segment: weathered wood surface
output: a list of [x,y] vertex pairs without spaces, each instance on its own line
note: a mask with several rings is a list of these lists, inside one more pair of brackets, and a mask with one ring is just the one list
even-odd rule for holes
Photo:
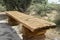
[[46,21],[41,19],[36,18],[32,16],[24,14],[20,12],[16,11],[9,11],[7,12],[6,13],[6,14],[16,20],[21,23],[27,28],[33,32],[35,30],[40,28],[40,29],[54,27],[52,26],[56,26],[57,25],[51,22]]
[[16,20],[11,17],[8,17],[8,24],[12,25],[10,26],[18,25],[19,24]]
[[23,28],[23,40],[44,40],[45,38],[45,36],[46,30],[40,30],[32,32],[26,28],[24,26]]

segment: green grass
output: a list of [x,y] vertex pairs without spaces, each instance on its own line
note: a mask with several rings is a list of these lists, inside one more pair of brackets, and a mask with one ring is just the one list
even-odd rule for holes
[[3,6],[1,3],[0,5],[0,11],[6,11],[6,6]]

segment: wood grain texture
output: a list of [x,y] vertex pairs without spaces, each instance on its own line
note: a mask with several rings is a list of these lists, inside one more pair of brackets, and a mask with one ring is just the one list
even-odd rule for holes
[[25,27],[32,31],[32,32],[36,30],[37,29],[50,28],[54,26],[55,26],[57,25],[51,22],[48,22],[48,21],[37,18],[33,17],[34,16],[27,15],[23,13],[16,11],[9,11],[7,12],[6,13],[6,14],[16,20],[24,25],[24,27]]
[[23,40],[45,40],[45,36],[46,30],[43,30],[31,32],[31,31],[24,27],[23,28]]

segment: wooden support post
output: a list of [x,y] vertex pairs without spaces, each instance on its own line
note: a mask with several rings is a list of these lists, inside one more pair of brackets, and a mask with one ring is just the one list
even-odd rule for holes
[[46,30],[39,30],[32,32],[28,29],[24,27],[23,28],[23,40],[45,40],[45,36]]
[[18,25],[19,23],[14,19],[10,17],[8,17],[8,21],[9,25],[14,26],[14,25]]

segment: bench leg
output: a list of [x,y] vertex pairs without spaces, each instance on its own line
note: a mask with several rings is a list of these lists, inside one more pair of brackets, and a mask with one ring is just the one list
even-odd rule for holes
[[9,25],[14,26],[19,24],[16,20],[10,17],[9,16],[8,21]]
[[42,31],[31,32],[31,31],[24,27],[23,28],[23,40],[45,40],[45,36],[46,30]]

